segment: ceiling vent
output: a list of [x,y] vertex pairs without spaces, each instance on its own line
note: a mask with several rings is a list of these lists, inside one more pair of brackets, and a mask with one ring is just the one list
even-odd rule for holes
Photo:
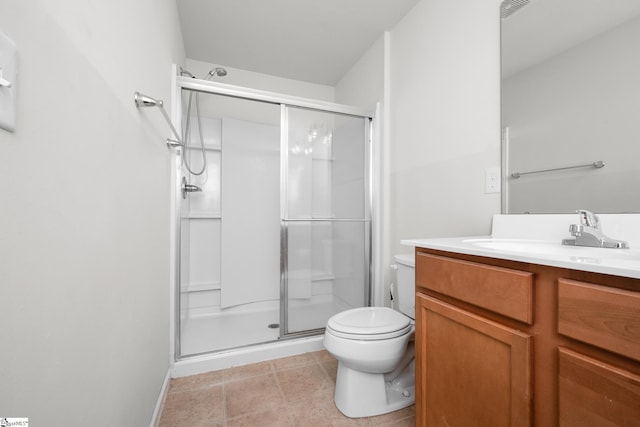
[[525,6],[530,3],[531,0],[504,0],[501,5],[501,16],[503,20],[507,18],[521,9]]

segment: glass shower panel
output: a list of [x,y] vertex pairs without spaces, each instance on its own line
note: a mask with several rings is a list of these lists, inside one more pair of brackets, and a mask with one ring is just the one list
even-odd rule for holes
[[287,317],[285,334],[292,334],[324,328],[328,319],[334,314],[348,309],[367,305],[368,272],[368,241],[365,237],[368,233],[369,224],[365,222],[327,222],[295,221],[288,225],[288,275],[286,308]]
[[284,301],[282,319],[286,326],[280,334],[292,334],[324,328],[329,317],[345,309],[367,305],[369,284],[369,235],[368,138],[369,119],[300,108],[286,107],[287,120],[285,188],[283,222],[285,228],[286,268],[283,283]]
[[368,195],[367,158],[368,154],[367,133],[368,119],[299,108],[287,107],[288,127],[287,210],[287,219],[367,219]]

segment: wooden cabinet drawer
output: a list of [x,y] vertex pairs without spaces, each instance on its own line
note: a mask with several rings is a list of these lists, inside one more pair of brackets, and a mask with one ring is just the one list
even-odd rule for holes
[[416,274],[416,287],[420,287],[440,293],[528,324],[533,324],[533,273],[482,264],[418,252],[416,256],[417,269]]
[[622,290],[609,287],[560,278],[558,282],[558,332],[563,335],[631,358],[635,360],[640,360],[640,293]]

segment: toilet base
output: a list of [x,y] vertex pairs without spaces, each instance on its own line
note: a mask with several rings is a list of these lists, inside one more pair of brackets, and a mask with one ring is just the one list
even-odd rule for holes
[[334,400],[337,407],[346,417],[355,418],[379,415],[395,411],[411,405],[415,402],[415,385],[413,369],[413,363],[409,364],[404,371],[393,381],[385,382],[385,374],[374,374],[353,370],[339,362]]

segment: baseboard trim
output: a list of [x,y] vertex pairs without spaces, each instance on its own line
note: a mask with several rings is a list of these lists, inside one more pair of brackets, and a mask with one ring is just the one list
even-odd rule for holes
[[158,397],[156,403],[149,426],[150,427],[158,427],[160,419],[161,414],[163,409],[167,394],[171,377],[171,366],[167,370],[160,392]]

